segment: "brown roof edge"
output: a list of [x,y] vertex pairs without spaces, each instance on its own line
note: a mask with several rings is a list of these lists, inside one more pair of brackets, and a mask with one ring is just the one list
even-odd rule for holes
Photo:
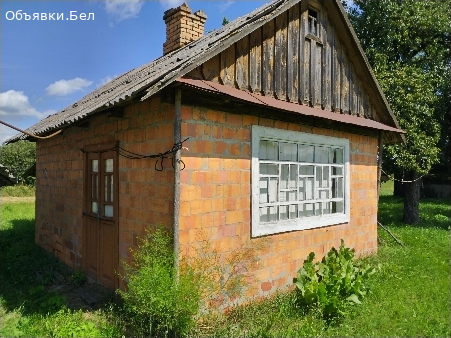
[[212,82],[204,80],[187,78],[178,78],[177,82],[194,88],[219,94],[223,94],[254,104],[282,110],[287,112],[300,114],[329,120],[342,123],[373,129],[402,134],[406,133],[401,129],[383,124],[383,123],[353,115],[349,115],[336,113],[290,102],[280,100],[270,97],[262,96]]

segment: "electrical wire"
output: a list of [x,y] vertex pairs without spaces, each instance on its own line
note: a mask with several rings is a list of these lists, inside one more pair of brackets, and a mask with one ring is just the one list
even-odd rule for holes
[[[102,152],[112,151],[112,150],[116,151],[119,155],[128,159],[149,159],[156,158],[157,160],[155,164],[155,170],[159,171],[163,171],[164,169],[163,163],[165,159],[172,159],[172,166],[175,170],[175,163],[177,162],[183,166],[180,170],[185,170],[185,163],[180,159],[176,159],[175,155],[178,150],[185,149],[189,148],[183,147],[183,143],[189,139],[188,137],[182,141],[174,144],[172,148],[167,151],[162,153],[145,155],[132,152],[123,148],[118,145],[112,148],[103,150]],[[87,152],[83,149],[79,149],[84,153]],[[174,155],[172,157],[166,156],[170,154]]]
[[388,174],[382,169],[380,170],[391,180],[400,182],[405,183],[412,183],[417,181],[424,177],[425,175],[420,176],[420,177],[415,179],[415,180],[408,181],[395,179],[394,176],[392,176]]
[[38,136],[30,133],[26,131],[9,124],[5,122],[0,120],[0,123],[5,125],[22,133],[34,138],[39,139],[48,139],[61,133],[62,131],[63,130],[59,130],[54,133],[47,136]]

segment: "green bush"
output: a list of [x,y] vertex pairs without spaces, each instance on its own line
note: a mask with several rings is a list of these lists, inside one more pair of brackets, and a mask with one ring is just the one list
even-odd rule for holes
[[161,226],[157,226],[153,231],[149,230],[141,240],[137,249],[132,252],[133,258],[132,263],[128,264],[124,262],[125,274],[121,277],[128,282],[126,291],[118,291],[124,301],[125,308],[131,320],[133,335],[144,336],[157,336],[186,335],[195,323],[195,317],[198,313],[201,294],[195,271],[185,264],[179,273],[174,265],[173,238],[172,234]]
[[34,184],[34,179],[28,180],[23,175],[26,170],[30,168],[34,164],[36,160],[36,143],[20,140],[20,141],[5,145],[0,147],[0,155],[1,163],[17,178],[19,183],[26,184]]
[[302,268],[298,270],[297,277],[294,282],[299,303],[304,306],[311,307],[319,307],[326,318],[333,318],[345,315],[347,306],[356,304],[360,304],[363,297],[367,294],[368,288],[367,282],[369,277],[377,271],[368,265],[364,266],[361,262],[354,260],[354,249],[346,248],[342,239],[341,245],[338,251],[333,247],[320,262],[314,263],[315,254],[311,252],[305,261]]

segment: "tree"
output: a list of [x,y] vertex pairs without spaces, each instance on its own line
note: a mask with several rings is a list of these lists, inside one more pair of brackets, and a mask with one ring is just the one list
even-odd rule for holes
[[446,82],[449,78],[450,64],[450,52],[449,45],[451,33],[449,12],[451,0],[438,1],[432,0],[405,1],[400,0],[355,0],[347,9],[350,19],[377,78],[401,127],[406,133],[406,143],[386,146],[384,166],[391,168],[394,173],[404,172],[404,180],[413,181],[405,184],[404,209],[403,222],[413,224],[419,221],[420,176],[428,173],[435,164],[439,162],[440,149],[439,144],[446,112]]
[[0,146],[0,153],[1,163],[17,178],[19,183],[25,183],[25,179],[23,176],[24,172],[34,164],[36,160],[36,144],[32,142],[20,140],[20,141],[2,146]]
[[223,17],[222,26],[224,26],[228,24],[229,24],[229,19],[227,17]]

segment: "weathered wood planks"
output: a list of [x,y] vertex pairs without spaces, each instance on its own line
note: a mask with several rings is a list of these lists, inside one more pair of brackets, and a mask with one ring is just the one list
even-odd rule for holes
[[368,95],[366,84],[360,79],[344,45],[341,41],[333,24],[323,12],[318,13],[318,32],[316,36],[307,32],[308,18],[308,7],[304,2],[300,2],[263,25],[203,64],[201,68],[201,75],[205,79],[259,94],[340,113],[350,114],[367,118],[376,118],[376,109]]

